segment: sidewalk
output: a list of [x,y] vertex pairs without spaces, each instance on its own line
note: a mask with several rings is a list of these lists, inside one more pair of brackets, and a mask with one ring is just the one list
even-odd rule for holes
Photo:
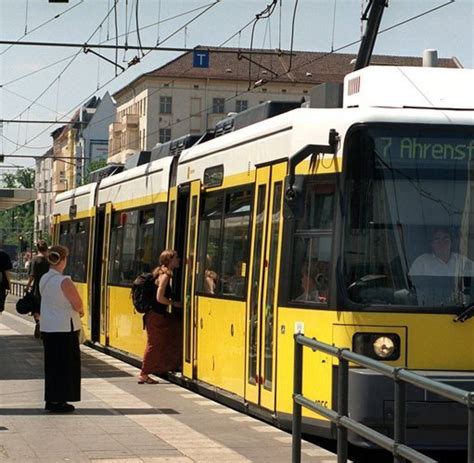
[[[18,316],[13,308],[14,297],[9,296],[6,310],[0,317],[0,461],[39,462],[172,462],[177,463],[208,462],[291,462],[291,436],[287,433],[163,380],[157,385],[138,385],[136,379],[139,369],[85,346],[81,346],[83,367],[82,401],[76,404],[76,412],[69,415],[51,414],[43,410],[43,365],[41,341],[34,340],[31,318]],[[304,462],[335,463],[337,459],[335,455],[312,444],[304,442],[302,454]]]

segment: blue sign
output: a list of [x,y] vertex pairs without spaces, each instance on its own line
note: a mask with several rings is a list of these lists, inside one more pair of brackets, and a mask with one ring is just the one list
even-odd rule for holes
[[194,50],[193,53],[193,67],[202,68],[209,68],[209,51],[199,50]]

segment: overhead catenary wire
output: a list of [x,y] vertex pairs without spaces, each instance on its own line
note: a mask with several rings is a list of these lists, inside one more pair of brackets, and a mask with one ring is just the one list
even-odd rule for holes
[[29,35],[45,26],[56,19],[66,14],[84,2],[86,0],[81,0],[77,3],[66,10],[45,21],[29,31],[30,32],[26,32],[18,39],[8,47],[4,50],[0,52],[0,56],[4,54],[9,50],[15,45],[21,41],[25,36]]
[[[135,14],[136,26],[137,40],[140,47],[141,48],[142,46],[140,34],[139,19],[139,0],[136,0],[136,7]],[[144,53],[142,49],[140,49],[141,55],[143,58],[144,54]]]
[[[118,45],[118,17],[117,6],[118,0],[114,0],[114,4],[113,8],[114,12],[115,34],[115,44],[117,48]],[[118,48],[115,49],[115,63],[119,62],[118,61]],[[115,78],[118,75],[117,66],[115,68]]]
[[[361,39],[359,39],[339,47],[332,51],[311,59],[294,67],[293,70],[294,71],[320,60],[323,60],[332,54],[360,43]],[[451,0],[444,4],[426,11],[415,16],[394,24],[379,32],[379,34],[383,33],[410,22],[434,11],[447,6],[454,2]],[[225,102],[231,101],[255,90],[256,87],[239,92],[225,99]],[[285,71],[270,78],[266,83],[270,83],[275,80],[282,77],[289,72]],[[189,116],[169,125],[169,129],[190,119],[191,116]],[[192,116],[208,112],[213,106],[208,106]],[[159,129],[146,133],[146,137],[157,134]]]
[[28,10],[29,0],[26,0],[25,17],[25,21],[24,36],[27,35],[28,31]]
[[158,5],[157,3],[158,8],[157,13],[157,38],[156,43],[157,45],[160,41],[160,27],[161,9],[161,1],[163,0],[158,0]]
[[[35,103],[53,86],[56,81],[72,64],[77,57],[82,52],[80,50],[74,54],[70,60],[66,65],[47,87],[38,95],[28,107],[15,117],[13,119],[17,118],[23,114]],[[111,13],[111,11],[109,11],[106,16],[89,37],[86,42],[88,42],[95,34],[98,30],[100,26],[104,23],[106,19]],[[119,0],[115,0],[116,2]]]
[[[451,0],[437,7],[429,9],[424,12],[412,17],[395,24],[379,32],[379,34],[388,31],[433,12],[434,11],[449,5],[454,2]],[[323,59],[332,54],[355,45],[361,41],[359,39],[346,44],[332,51],[302,63],[294,68],[292,69],[297,70],[314,62]],[[228,98],[224,101],[230,101],[254,90],[255,89],[249,89],[238,93]],[[289,71],[286,71],[269,79],[268,83],[269,83],[284,75]],[[170,128],[187,120],[189,117],[170,125]],[[46,129],[35,136],[28,141],[30,142],[38,137],[48,129]],[[200,114],[208,111],[212,107],[207,107],[197,113]],[[157,130],[146,133],[146,137],[157,133],[159,131]],[[103,88],[116,78],[112,78],[100,87]],[[69,114],[73,110],[69,110],[65,115]],[[86,101],[90,96],[83,100]],[[248,25],[255,21],[253,20]],[[78,106],[75,104],[74,108]],[[100,121],[96,121],[98,124]]]
[[[34,71],[28,73],[4,83],[1,87],[5,87],[17,82],[25,78],[27,78],[67,60],[76,55],[71,53],[71,55],[56,61]],[[191,9],[179,14],[171,16],[160,21],[141,27],[140,30],[142,31],[149,28],[178,18],[192,13],[198,10],[205,8],[210,5],[214,3],[204,5],[196,8]],[[217,46],[222,47],[226,43],[237,35],[252,23],[255,20],[253,19],[223,43]],[[106,40],[100,41],[100,45],[103,45],[112,40],[116,40],[116,36],[111,38],[108,36]],[[119,34],[117,38],[122,38],[125,34]],[[131,31],[131,33],[138,32],[135,30]],[[106,19],[109,20],[109,15]]]
[[[76,107],[81,105],[85,102],[89,100],[99,89],[97,89],[81,101],[75,105],[72,109],[68,111],[59,118],[65,117],[69,114],[74,111]],[[210,4],[208,8],[203,12],[200,13],[191,20],[186,23],[186,25],[190,23],[198,18],[211,7],[220,2],[220,0],[216,0],[214,3]],[[30,142],[36,139],[51,127],[51,125],[37,134],[32,138],[28,141]],[[105,87],[118,77],[114,76],[102,85],[101,88]],[[164,39],[162,43],[163,43],[175,34],[171,34],[171,35]],[[11,154],[13,154],[19,150],[15,149]],[[117,2],[119,0],[114,0]],[[104,20],[105,22],[105,17]]]
[[[266,8],[259,13],[255,15],[255,18],[253,22],[250,41],[250,53],[253,49],[253,44],[255,29],[257,24],[259,20],[270,17],[273,13],[275,9],[278,0],[272,0],[272,3],[266,6]],[[250,90],[251,82],[251,65],[253,61],[249,60],[248,75],[249,75],[248,80],[248,87]]]
[[292,20],[291,34],[290,51],[289,65],[288,72],[290,72],[292,67],[292,61],[293,49],[294,39],[295,25],[296,15],[298,4],[298,0],[295,0],[295,2]]
[[337,0],[334,0],[333,19],[332,32],[331,47],[331,51],[335,50],[334,49],[335,32],[336,28],[336,14],[337,4]]

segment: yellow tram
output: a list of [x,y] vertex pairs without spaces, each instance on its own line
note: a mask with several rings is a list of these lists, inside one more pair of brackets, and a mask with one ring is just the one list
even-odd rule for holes
[[[141,316],[133,312],[129,285],[139,272],[150,270],[165,247],[178,249],[183,263],[173,282],[175,292],[183,302],[183,378],[214,397],[289,429],[292,410],[293,334],[297,331],[339,347],[345,347],[396,366],[409,368],[465,389],[474,390],[474,319],[456,323],[452,321],[474,301],[474,237],[470,220],[473,216],[471,164],[474,153],[474,102],[470,90],[474,75],[472,70],[381,67],[372,66],[347,75],[344,86],[344,106],[339,108],[298,108],[246,126],[244,112],[220,125],[222,134],[197,141],[188,137],[153,149],[149,162],[61,195],[56,199],[55,239],[74,248],[72,266],[77,269],[81,290],[88,308],[87,324],[90,341],[132,356],[141,356],[144,345]],[[465,448],[467,421],[455,404],[421,391],[408,389],[408,443],[423,448]],[[390,435],[393,421],[393,386],[382,377],[361,368],[351,368],[349,378],[351,417]],[[303,395],[329,408],[335,407],[337,361],[321,352],[305,358]],[[328,437],[336,436],[330,423],[307,411],[303,426],[307,432]],[[425,254],[439,260],[420,271],[414,261]],[[436,255],[434,242],[439,238],[450,252],[446,261]],[[353,435],[353,443],[366,445]]]

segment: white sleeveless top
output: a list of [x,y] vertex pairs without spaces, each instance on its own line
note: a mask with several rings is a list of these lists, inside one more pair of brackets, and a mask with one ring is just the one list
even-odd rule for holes
[[51,268],[40,280],[39,288],[41,296],[41,303],[40,326],[42,332],[67,332],[76,331],[81,328],[80,314],[74,310],[73,307],[66,297],[61,287],[62,282],[68,277]]

